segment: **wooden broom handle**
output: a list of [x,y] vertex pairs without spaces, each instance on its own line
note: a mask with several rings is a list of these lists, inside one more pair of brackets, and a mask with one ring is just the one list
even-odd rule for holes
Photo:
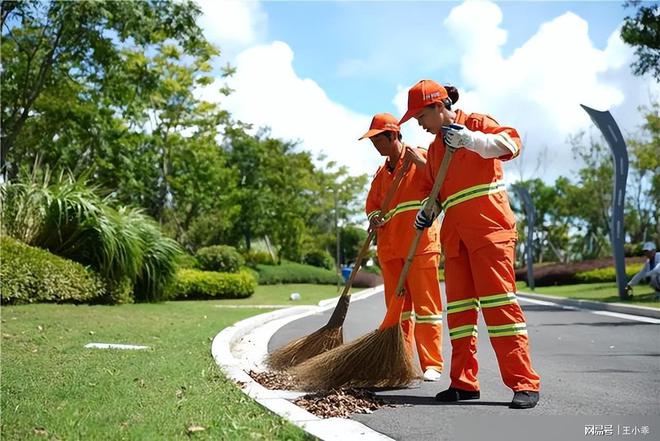
[[[369,247],[375,235],[375,230],[369,227],[368,231],[368,235],[363,244],[359,252],[348,280],[340,296],[348,295],[358,271],[369,249]],[[381,206],[383,211],[387,211],[404,176],[411,164],[411,159],[405,155],[402,167],[398,170],[393,182],[385,197]]]
[[[436,200],[447,173],[451,159],[454,153],[454,149],[446,149],[444,156],[439,169],[436,175],[435,181],[430,194],[423,208],[428,217],[431,213]],[[408,254],[403,268],[398,281],[397,287],[395,292],[397,296],[402,296],[404,292],[404,284],[415,254],[424,229],[417,229],[416,234],[409,248]]]

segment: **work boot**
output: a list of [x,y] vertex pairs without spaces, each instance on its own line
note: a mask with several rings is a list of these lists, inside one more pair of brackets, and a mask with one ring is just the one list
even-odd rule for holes
[[445,402],[455,402],[461,400],[472,400],[480,398],[480,391],[470,391],[449,387],[448,389],[439,393],[435,397],[436,401]]
[[532,408],[536,406],[539,400],[539,392],[535,391],[530,391],[525,390],[521,391],[515,391],[513,399],[508,408],[517,409],[525,409]]

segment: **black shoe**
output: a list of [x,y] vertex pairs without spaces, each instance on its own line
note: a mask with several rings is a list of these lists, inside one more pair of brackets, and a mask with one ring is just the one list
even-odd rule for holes
[[509,408],[516,409],[525,409],[532,408],[536,406],[539,400],[539,392],[533,391],[515,391],[513,399],[511,403],[510,402]]
[[455,402],[461,400],[472,400],[480,398],[480,391],[470,391],[449,387],[448,389],[439,393],[435,397],[436,401],[445,402]]

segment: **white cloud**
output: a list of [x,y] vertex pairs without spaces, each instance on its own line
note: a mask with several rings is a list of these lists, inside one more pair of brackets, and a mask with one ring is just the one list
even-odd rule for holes
[[[269,126],[274,137],[301,141],[300,147],[316,154],[323,152],[330,159],[347,166],[352,174],[373,173],[382,160],[369,142],[357,140],[368,128],[372,116],[360,114],[332,101],[314,80],[307,78],[300,78],[293,68],[293,50],[285,43],[277,41],[270,44],[251,47],[240,53],[233,62],[238,72],[226,82],[235,92],[223,100],[223,107],[230,111],[233,117],[252,124],[256,127]],[[218,89],[216,85],[204,91],[206,99],[212,99],[213,89]]]
[[234,0],[196,0],[202,9],[203,15],[199,23],[210,41],[221,46],[225,50],[245,47],[262,39],[266,35],[267,17],[258,1]]
[[[544,178],[553,180],[559,174],[569,174],[572,158],[570,148],[566,143],[567,136],[583,129],[592,130],[591,120],[578,104],[584,104],[600,110],[610,109],[624,133],[633,133],[642,120],[636,107],[650,103],[649,92],[657,98],[660,91],[658,84],[650,79],[632,77],[629,66],[633,59],[633,50],[621,41],[618,29],[611,35],[604,50],[597,49],[589,38],[587,22],[575,14],[568,12],[543,24],[533,36],[507,58],[502,55],[502,48],[507,38],[507,32],[501,28],[502,12],[496,4],[486,1],[467,1],[453,9],[444,22],[448,35],[457,36],[451,44],[462,52],[460,62],[461,80],[456,82],[462,95],[457,106],[465,111],[491,114],[503,124],[515,127],[525,139],[526,165],[532,167],[546,147],[551,159]],[[398,90],[394,100],[400,112],[405,111],[407,88]]]

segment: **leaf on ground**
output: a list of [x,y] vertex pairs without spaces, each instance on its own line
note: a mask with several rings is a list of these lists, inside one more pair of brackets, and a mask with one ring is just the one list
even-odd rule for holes
[[48,432],[42,427],[36,427],[33,429],[33,433],[38,436],[48,436]]
[[206,428],[198,425],[190,425],[189,427],[188,425],[187,431],[189,434],[192,433],[200,432],[206,430]]

